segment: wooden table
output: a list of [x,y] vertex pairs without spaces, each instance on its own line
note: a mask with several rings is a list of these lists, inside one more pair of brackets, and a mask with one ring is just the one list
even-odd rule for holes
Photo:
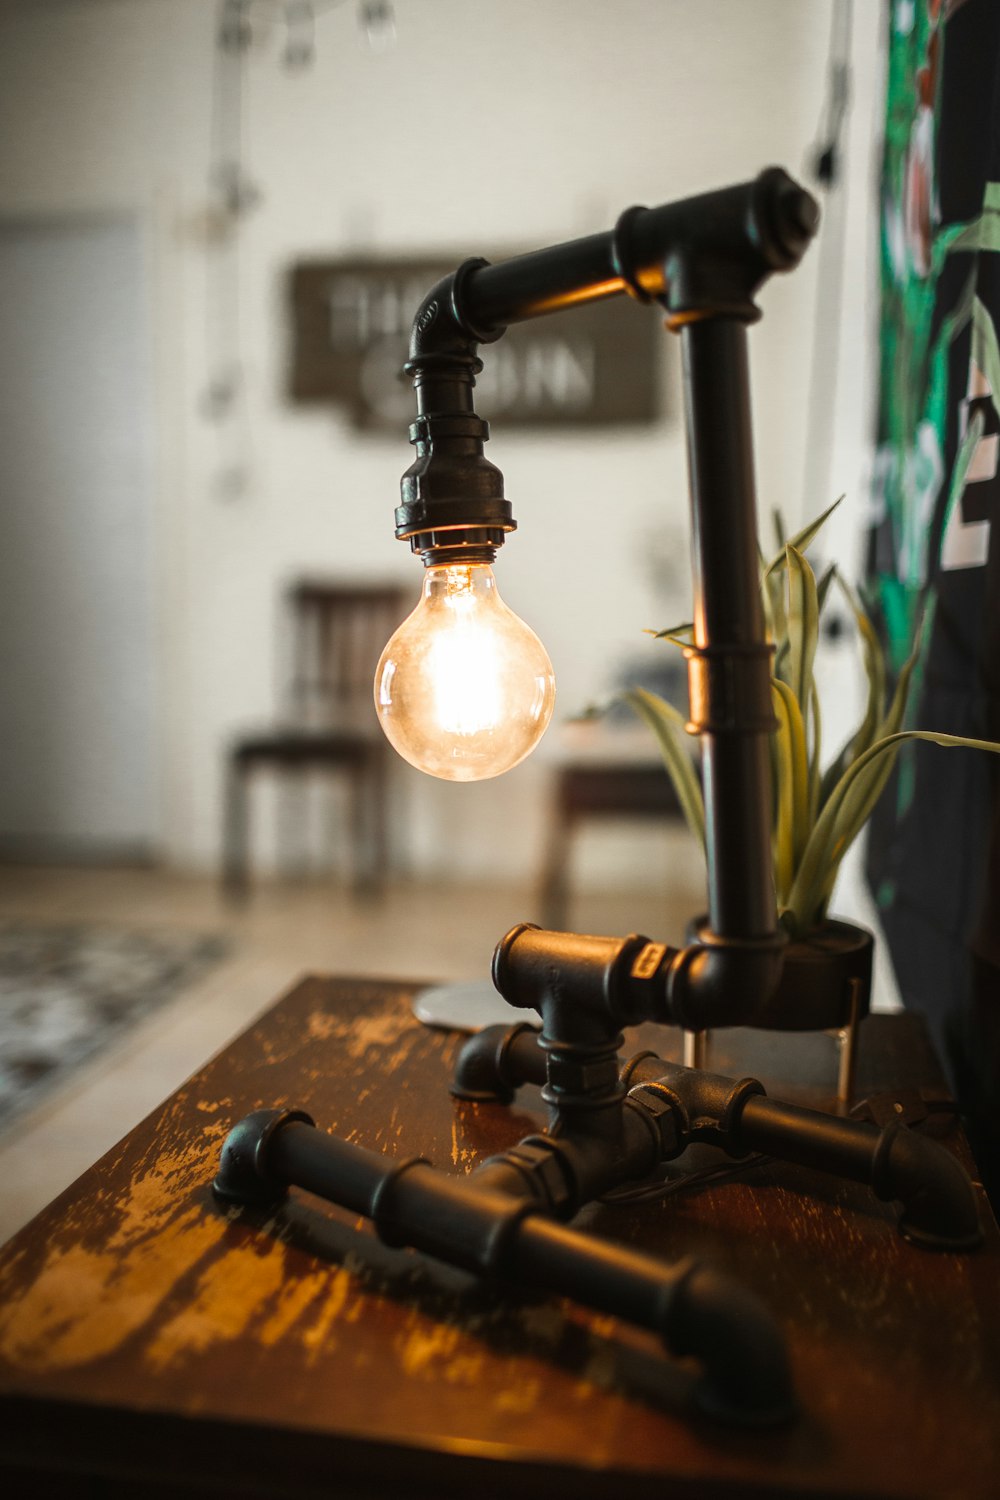
[[[162,1106],[0,1251],[0,1487],[7,1496],[336,1496],[621,1496],[626,1483],[650,1479],[657,1495],[995,1497],[1000,1491],[1000,1237],[986,1207],[987,1245],[966,1256],[917,1250],[898,1236],[893,1211],[860,1188],[776,1163],[759,1165],[730,1181],[638,1208],[590,1207],[578,1222],[591,1232],[668,1257],[702,1255],[756,1290],[786,1330],[803,1412],[783,1429],[752,1433],[715,1426],[687,1409],[688,1371],[664,1360],[654,1339],[573,1305],[480,1284],[465,1274],[377,1242],[364,1222],[295,1191],[277,1213],[221,1208],[209,1190],[223,1140],[234,1121],[259,1105],[303,1106],[325,1127],[394,1155],[423,1154],[460,1172],[539,1125],[532,1090],[513,1110],[452,1102],[445,1087],[459,1037],[423,1027],[410,1016],[411,985],[308,978]],[[861,1031],[860,1092],[939,1082],[920,1022],[911,1017],[870,1017]],[[723,1035],[712,1058],[721,1071],[723,1044],[745,1050],[735,1071],[796,1077],[796,1098],[828,1098],[834,1072],[830,1039]],[[816,1089],[816,1049],[826,1050],[827,1085]],[[676,1056],[677,1035],[658,1033],[659,1050]]]

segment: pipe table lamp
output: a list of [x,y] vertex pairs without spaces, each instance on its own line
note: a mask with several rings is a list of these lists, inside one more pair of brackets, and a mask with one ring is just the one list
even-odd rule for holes
[[319,1131],[300,1111],[257,1111],[240,1123],[227,1139],[215,1191],[227,1201],[269,1202],[297,1184],[372,1219],[381,1237],[477,1271],[556,1291],[659,1332],[668,1351],[701,1361],[700,1406],[723,1421],[757,1425],[787,1420],[795,1407],[784,1343],[767,1310],[729,1279],[689,1260],[674,1265],[588,1237],[565,1225],[588,1201],[646,1179],[696,1141],[710,1142],[736,1158],[756,1150],[868,1184],[881,1199],[901,1201],[901,1232],[926,1247],[970,1248],[982,1237],[974,1194],[966,1172],[942,1145],[901,1128],[838,1118],[767,1099],[762,1086],[674,1065],[649,1053],[621,1064],[622,1027],[650,1020],[694,1030],[754,1023],[781,984],[787,949],[777,915],[770,865],[771,656],[760,605],[746,328],[760,316],[753,297],[770,275],[796,267],[819,224],[815,200],[778,168],[747,182],[654,209],[629,208],[612,230],[495,264],[470,259],[430,291],[415,317],[407,368],[416,389],[415,461],[403,477],[395,530],[424,561],[422,602],[387,645],[375,679],[376,707],[386,734],[405,759],[439,777],[468,781],[500,774],[528,754],[552,716],[552,668],[538,638],[498,599],[491,563],[515,523],[499,471],[483,454],[489,430],[472,403],[480,346],[501,338],[508,324],[622,294],[665,308],[667,326],[681,337],[693,528],[694,636],[688,655],[691,732],[700,737],[708,860],[708,914],[694,941],[677,948],[636,935],[610,938],[516,927],[497,945],[493,982],[510,1004],[540,1012],[542,1025],[495,1026],[468,1039],[459,1058],[451,1092],[465,1099],[508,1102],[521,1082],[541,1083],[550,1127],[458,1179],[419,1161],[397,1162]]

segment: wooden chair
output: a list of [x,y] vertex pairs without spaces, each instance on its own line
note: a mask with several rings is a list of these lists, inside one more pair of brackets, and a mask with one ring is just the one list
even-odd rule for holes
[[376,722],[372,684],[380,652],[407,610],[405,590],[394,582],[373,583],[302,580],[293,585],[289,594],[292,635],[292,672],[287,720],[275,726],[237,738],[227,752],[223,841],[223,881],[226,892],[237,899],[246,895],[249,880],[250,782],[252,773],[261,768],[297,774],[316,769],[344,776],[349,779],[353,885],[357,892],[378,892],[384,884],[390,861],[387,807],[389,747]]

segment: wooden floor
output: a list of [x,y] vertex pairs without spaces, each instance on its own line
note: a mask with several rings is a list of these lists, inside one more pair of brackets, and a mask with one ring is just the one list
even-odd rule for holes
[[[413,882],[395,886],[383,901],[360,902],[332,880],[260,884],[244,908],[226,906],[213,880],[142,870],[0,868],[0,918],[104,923],[139,929],[169,928],[228,935],[231,955],[184,993],[79,1072],[69,1084],[0,1134],[0,1243],[66,1187],[253,1018],[307,973],[447,980],[487,979],[493,946],[514,922],[538,919],[536,892],[528,882],[522,887],[452,887]],[[571,925],[578,930],[615,934],[637,931],[676,941],[705,898],[700,859],[681,830],[675,850],[647,889],[580,894],[572,906]]]

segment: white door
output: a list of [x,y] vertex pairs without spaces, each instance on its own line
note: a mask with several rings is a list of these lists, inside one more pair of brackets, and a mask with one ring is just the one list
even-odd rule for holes
[[99,859],[143,856],[157,843],[152,540],[151,390],[141,242],[136,224],[123,221],[0,224],[0,857]]

